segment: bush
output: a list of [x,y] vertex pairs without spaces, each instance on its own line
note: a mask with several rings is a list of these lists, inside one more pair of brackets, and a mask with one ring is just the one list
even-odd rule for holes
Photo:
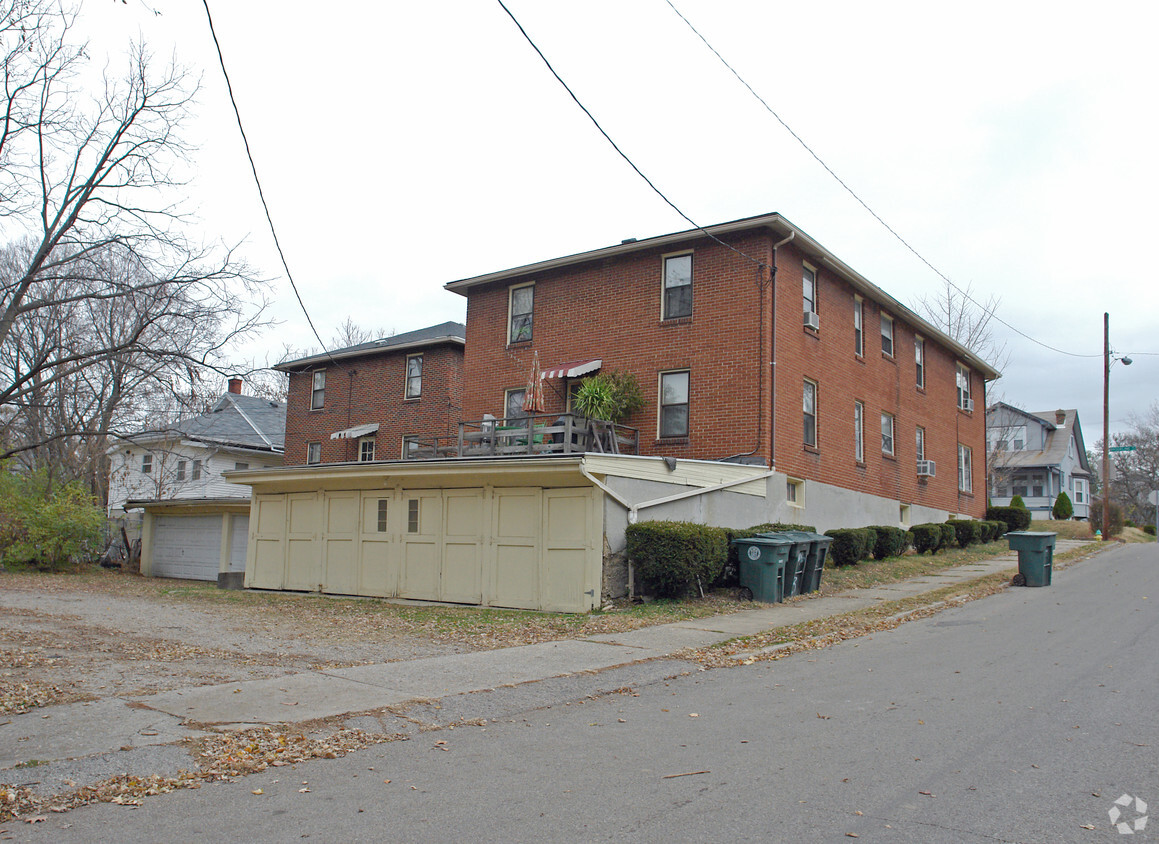
[[1088,519],[1093,533],[1096,530],[1102,531],[1103,539],[1120,534],[1124,525],[1122,508],[1115,502],[1111,501],[1109,507],[1109,526],[1105,530],[1102,525],[1103,513],[1103,502],[1097,499],[1091,503]]
[[853,565],[867,558],[873,547],[876,537],[876,532],[866,528],[854,528],[850,529],[835,529],[827,531],[825,535],[833,538],[828,553],[837,566]]
[[957,539],[957,533],[953,525],[943,523],[938,526],[941,533],[941,541],[937,550],[950,547],[956,543]]
[[1055,520],[1068,520],[1072,518],[1074,513],[1072,502],[1066,492],[1062,490],[1056,499],[1052,508],[1052,515]]
[[915,550],[919,554],[925,552],[936,553],[941,542],[941,526],[934,523],[926,523],[913,526],[910,531],[914,537],[912,543]]
[[72,564],[94,560],[99,551],[104,515],[81,482],[52,486],[43,472],[27,475],[9,473],[5,467],[0,467],[0,560],[7,564],[31,565],[41,569],[56,570]]
[[1009,506],[1014,508],[1018,508],[1023,510],[1027,510],[1025,503],[1020,495],[1016,495],[1012,498]]
[[727,562],[729,549],[727,530],[688,522],[651,521],[629,525],[626,532],[628,555],[643,584],[662,597],[681,597],[697,585],[698,578],[701,585],[707,588],[720,577]]
[[955,534],[954,538],[960,548],[965,548],[979,541],[982,536],[982,530],[981,523],[977,521],[969,519],[952,519],[945,522],[952,527]]
[[901,556],[909,546],[910,542],[907,531],[899,527],[875,526],[871,527],[876,533],[876,539],[872,551],[873,558],[881,560],[891,557]]
[[1025,530],[1029,528],[1031,520],[1031,513],[1024,508],[1009,506],[1005,507],[992,507],[987,510],[986,518],[1003,522],[1005,526],[1004,532]]
[[983,533],[983,542],[992,542],[999,539],[1006,531],[1006,526],[1004,522],[995,520],[988,519],[981,522]]
[[1145,524],[1142,529],[1145,533],[1152,536],[1156,536],[1156,528],[1154,524]]

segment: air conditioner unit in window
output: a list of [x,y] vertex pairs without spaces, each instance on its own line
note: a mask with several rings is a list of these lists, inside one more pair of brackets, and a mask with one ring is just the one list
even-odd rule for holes
[[973,412],[974,408],[974,403],[972,398],[967,397],[963,399],[962,404],[962,409],[968,412]]
[[934,461],[928,460],[917,460],[917,475],[920,477],[935,477],[936,465]]
[[819,330],[819,318],[817,313],[813,312],[805,312],[803,316],[803,323],[805,327],[815,330]]

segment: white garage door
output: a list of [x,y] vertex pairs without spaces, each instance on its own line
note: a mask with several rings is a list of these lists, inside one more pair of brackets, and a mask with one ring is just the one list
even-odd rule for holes
[[152,572],[153,576],[217,581],[220,560],[222,516],[158,516],[154,518],[153,563]]

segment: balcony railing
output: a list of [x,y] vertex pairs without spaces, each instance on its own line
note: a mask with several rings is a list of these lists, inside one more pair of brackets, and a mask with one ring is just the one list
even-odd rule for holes
[[409,438],[404,460],[419,460],[495,456],[517,456],[595,452],[621,454],[634,454],[638,453],[639,433],[637,429],[601,420],[593,420],[571,413],[558,414],[534,414],[512,419],[487,419],[459,423],[457,436],[424,436]]

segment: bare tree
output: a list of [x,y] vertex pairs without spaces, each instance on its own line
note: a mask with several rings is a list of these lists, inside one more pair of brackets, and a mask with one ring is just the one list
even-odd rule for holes
[[1109,484],[1111,500],[1122,504],[1126,518],[1139,523],[1150,523],[1154,517],[1154,506],[1148,500],[1149,493],[1159,488],[1159,400],[1143,415],[1133,413],[1128,416],[1129,431],[1112,435],[1112,445],[1119,447],[1133,447],[1133,450],[1113,452],[1112,456],[1112,470]]
[[249,272],[229,251],[210,249],[191,242],[183,234],[189,219],[169,197],[179,193],[188,150],[177,133],[196,89],[181,69],[170,66],[156,73],[143,46],[132,47],[123,77],[115,79],[106,73],[102,89],[87,100],[79,80],[88,60],[84,44],[72,40],[73,13],[49,0],[0,0],[0,70],[7,94],[0,130],[0,219],[4,241],[0,263],[0,459],[19,454],[28,465],[50,465],[62,473],[96,479],[108,436],[145,421],[156,425],[158,408],[175,411],[198,406],[198,389],[210,372],[227,372],[227,345],[259,328],[264,303]]

